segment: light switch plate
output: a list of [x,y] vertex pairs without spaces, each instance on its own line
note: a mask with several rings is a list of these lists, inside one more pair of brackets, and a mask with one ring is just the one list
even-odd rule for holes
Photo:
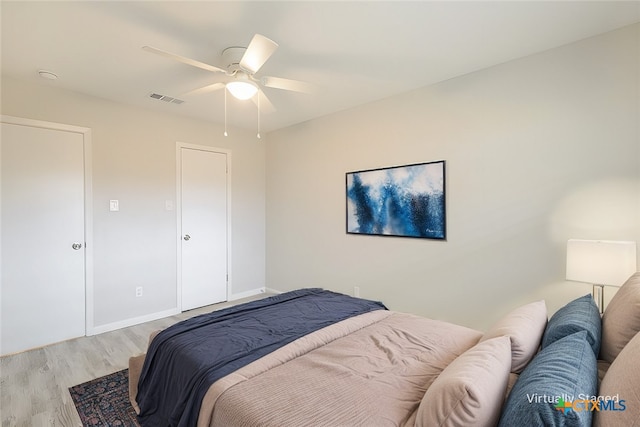
[[117,200],[110,200],[109,205],[109,210],[113,212],[114,211],[119,211],[119,201]]

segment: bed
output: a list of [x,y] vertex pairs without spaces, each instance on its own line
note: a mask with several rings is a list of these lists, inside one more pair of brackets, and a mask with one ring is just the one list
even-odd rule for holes
[[631,277],[610,302],[602,319],[589,295],[569,302],[548,320],[544,300],[518,306],[485,332],[433,319],[387,310],[382,303],[355,298],[320,289],[303,289],[206,314],[182,322],[151,336],[148,353],[130,358],[130,397],[142,426],[315,426],[428,426],[597,425],[601,426],[640,425],[640,333],[640,272]]

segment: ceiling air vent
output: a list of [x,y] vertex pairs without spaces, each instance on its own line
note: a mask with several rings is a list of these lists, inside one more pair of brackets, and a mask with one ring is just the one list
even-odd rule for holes
[[149,97],[154,99],[163,101],[169,103],[176,104],[180,104],[184,103],[184,101],[180,99],[175,98],[165,95],[154,93],[150,93]]

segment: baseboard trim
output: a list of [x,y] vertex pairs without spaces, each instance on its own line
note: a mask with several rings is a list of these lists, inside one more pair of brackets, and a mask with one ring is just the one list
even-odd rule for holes
[[91,330],[88,330],[86,335],[90,336],[112,331],[135,325],[160,319],[179,314],[180,312],[176,307],[168,310],[153,313],[146,315],[107,324],[95,327]]
[[[182,313],[176,307],[168,310],[153,313],[146,315],[98,326],[92,329],[87,331],[86,335],[90,336],[112,331],[168,317]],[[228,298],[229,302],[262,294],[266,292],[273,293],[281,293],[283,292],[263,287],[235,294],[231,294]]]
[[265,293],[266,291],[264,287],[260,288],[259,288],[235,294],[231,294],[228,298],[228,301],[233,301],[245,298],[251,297]]

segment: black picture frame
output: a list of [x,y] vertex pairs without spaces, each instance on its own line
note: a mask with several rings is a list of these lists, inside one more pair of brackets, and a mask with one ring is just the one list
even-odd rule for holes
[[346,173],[346,234],[357,234],[446,240],[446,185],[445,160],[357,171]]

